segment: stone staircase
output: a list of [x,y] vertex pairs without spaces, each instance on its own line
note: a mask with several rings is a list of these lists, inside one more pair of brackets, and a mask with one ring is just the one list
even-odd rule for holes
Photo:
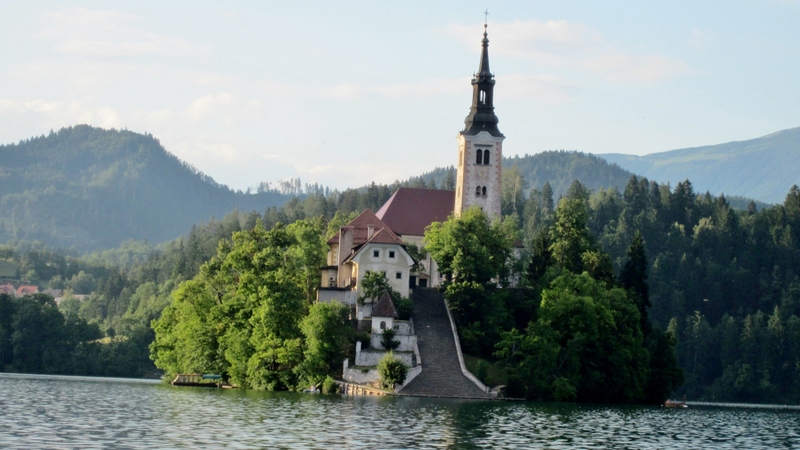
[[438,290],[430,288],[415,288],[412,296],[413,302],[413,317],[420,355],[422,360],[422,372],[397,394],[399,395],[467,398],[491,398],[488,394],[484,393],[471,381],[463,375],[461,371],[452,330],[442,295]]

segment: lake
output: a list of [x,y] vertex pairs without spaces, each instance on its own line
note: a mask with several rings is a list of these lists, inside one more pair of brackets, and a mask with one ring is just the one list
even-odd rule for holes
[[231,448],[235,449],[266,448],[386,449],[415,448],[545,448],[549,449],[610,448],[663,449],[668,448],[763,449],[800,448],[800,407],[742,405],[692,404],[685,410],[658,407],[577,405],[391,397],[355,397],[176,387],[153,381],[122,379],[0,374],[0,447],[16,449],[45,448]]

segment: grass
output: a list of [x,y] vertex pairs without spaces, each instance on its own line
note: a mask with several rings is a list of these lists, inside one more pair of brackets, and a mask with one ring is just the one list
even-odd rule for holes
[[481,379],[482,382],[488,386],[493,387],[505,384],[506,377],[504,368],[488,360],[475,356],[464,354],[464,361],[466,366],[469,371],[478,377],[478,365],[481,360],[486,364],[487,368],[485,379]]

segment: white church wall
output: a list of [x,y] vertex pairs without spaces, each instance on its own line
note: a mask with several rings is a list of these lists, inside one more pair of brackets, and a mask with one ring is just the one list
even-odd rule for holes
[[413,262],[405,251],[399,245],[393,244],[385,244],[369,243],[357,253],[353,259],[358,267],[358,273],[357,277],[360,290],[360,282],[368,272],[384,272],[391,287],[405,297],[409,297],[408,282],[410,267]]
[[[380,360],[387,352],[383,350],[368,349],[357,352],[355,364],[357,366],[365,367],[376,366]],[[405,363],[408,367],[412,367],[413,358],[412,360],[413,351],[405,351],[395,350],[392,354]]]
[[[394,337],[394,340],[400,343],[396,351],[405,351],[412,352],[417,341],[417,337],[410,335],[399,335],[399,334]],[[374,349],[382,349],[383,347],[381,342],[382,338],[382,333],[372,333],[370,341],[370,347]]]

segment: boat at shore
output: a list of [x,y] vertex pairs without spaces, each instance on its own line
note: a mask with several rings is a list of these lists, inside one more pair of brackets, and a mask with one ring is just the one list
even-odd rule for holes
[[685,397],[684,397],[683,401],[667,400],[664,402],[663,406],[667,408],[687,408]]
[[222,382],[221,375],[215,374],[177,374],[171,385],[176,386],[209,387],[214,388],[235,388],[235,386]]

